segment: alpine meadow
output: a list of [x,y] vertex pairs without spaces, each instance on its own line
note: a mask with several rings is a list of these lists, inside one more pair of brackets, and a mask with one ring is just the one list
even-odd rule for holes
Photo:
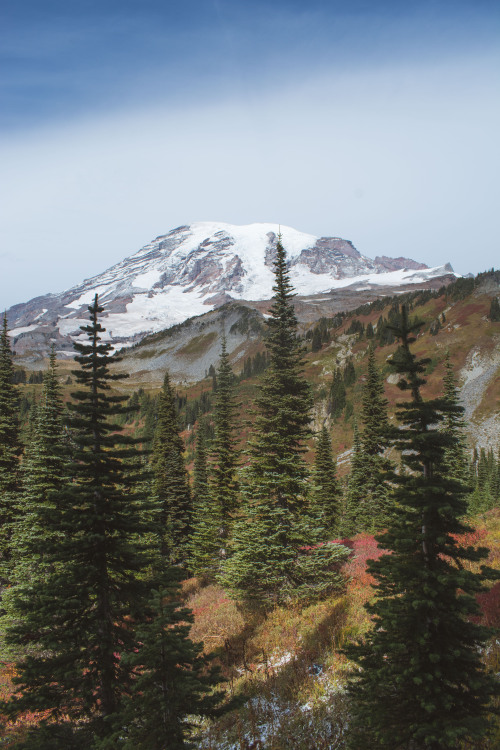
[[[278,234],[269,239],[273,297],[268,303],[223,302],[213,310],[119,348],[105,329],[106,300],[96,291],[73,343],[74,359],[54,344],[34,357],[34,342],[10,329],[5,314],[0,344],[1,674],[2,747],[20,750],[129,750],[359,749],[412,750],[494,749],[500,742],[498,687],[500,604],[500,443],[490,427],[499,421],[500,272],[492,270],[472,278],[450,276],[391,294],[376,292],[359,306],[332,310],[335,293],[325,302],[295,294],[285,240]],[[181,378],[164,368],[164,356],[177,350],[187,372]]]

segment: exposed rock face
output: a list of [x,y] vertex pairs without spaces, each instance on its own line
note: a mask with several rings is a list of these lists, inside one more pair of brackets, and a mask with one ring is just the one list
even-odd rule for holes
[[378,267],[382,268],[388,271],[394,271],[403,269],[416,270],[423,270],[428,268],[428,266],[410,259],[402,257],[394,258],[390,258],[386,256],[376,256],[375,261]]
[[381,269],[377,269],[377,264],[362,256],[350,242],[339,238],[320,238],[313,247],[302,250],[299,256],[292,261],[292,265],[302,264],[308,267],[313,274],[328,274],[335,279],[351,278],[368,273],[379,273]]
[[[45,354],[51,343],[55,342],[59,351],[72,353],[72,341],[81,335],[80,326],[86,324],[87,308],[97,293],[104,309],[103,324],[106,328],[105,336],[118,347],[130,346],[149,333],[158,331],[231,301],[238,300],[256,301],[271,299],[274,280],[273,270],[278,234],[276,225],[254,224],[246,226],[200,222],[189,226],[184,225],[158,237],[139,251],[103,273],[59,294],[50,294],[13,307],[7,313],[14,350],[20,353],[32,350]],[[360,254],[350,241],[334,237],[315,237],[284,226],[281,231],[288,257],[292,284],[299,295],[312,296],[357,284],[357,289],[393,288],[415,284],[421,286],[452,271],[451,267],[429,269],[423,264],[404,258],[391,259],[384,256],[372,260]]]

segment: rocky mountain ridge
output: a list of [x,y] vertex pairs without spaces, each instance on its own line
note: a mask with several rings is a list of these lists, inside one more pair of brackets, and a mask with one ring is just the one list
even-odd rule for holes
[[[7,314],[13,346],[17,353],[39,352],[45,354],[51,342],[61,354],[72,354],[72,342],[80,336],[79,326],[86,324],[87,308],[97,292],[104,308],[103,321],[108,339],[118,348],[131,346],[148,334],[165,329],[195,315],[200,315],[231,301],[260,302],[272,298],[273,273],[272,268],[280,228],[272,224],[254,224],[242,226],[210,222],[200,222],[178,227],[158,237],[140,250],[104,272],[60,294],[49,294],[10,308]],[[336,237],[316,237],[288,227],[281,227],[282,240],[288,255],[291,280],[298,296],[313,298],[318,295],[339,292],[370,293],[372,298],[407,287],[438,286],[456,277],[450,265],[430,268],[411,259],[380,256],[372,260],[360,253],[350,241]]]

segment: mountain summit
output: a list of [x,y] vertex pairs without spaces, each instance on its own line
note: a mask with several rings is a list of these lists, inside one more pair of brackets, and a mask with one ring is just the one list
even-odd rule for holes
[[80,337],[79,325],[86,325],[87,307],[97,292],[104,309],[103,322],[107,330],[105,335],[118,347],[131,345],[144,336],[208,311],[231,300],[259,301],[272,298],[273,266],[279,230],[288,256],[291,280],[298,295],[314,295],[345,287],[364,289],[374,286],[388,288],[419,284],[454,273],[450,265],[432,268],[408,259],[382,256],[372,260],[360,254],[350,241],[335,237],[318,237],[274,224],[258,223],[241,226],[211,222],[197,222],[176,228],[154,240],[140,250],[104,272],[60,294],[50,294],[13,307],[7,313],[15,350],[21,352],[55,340],[59,349],[70,351],[72,339]]

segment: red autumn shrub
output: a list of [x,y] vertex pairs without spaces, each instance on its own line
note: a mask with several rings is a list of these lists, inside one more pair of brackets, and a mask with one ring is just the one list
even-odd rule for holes
[[481,610],[481,615],[470,619],[472,620],[493,628],[500,628],[500,582],[496,582],[488,591],[478,594],[476,598]]

